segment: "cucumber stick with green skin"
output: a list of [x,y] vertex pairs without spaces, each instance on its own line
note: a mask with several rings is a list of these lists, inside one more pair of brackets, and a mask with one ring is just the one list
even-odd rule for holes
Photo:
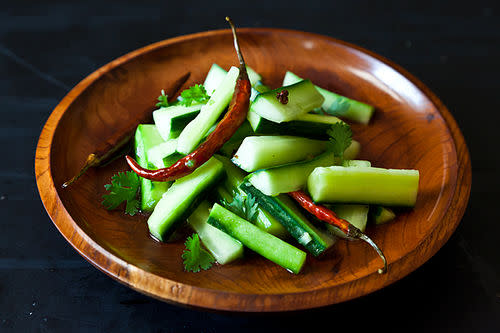
[[[328,205],[328,207],[339,217],[346,220],[352,224],[363,232],[365,231],[367,223],[368,218],[368,214],[370,207],[369,205],[347,204],[337,204],[333,205]],[[364,160],[344,160],[342,165],[345,167],[371,167],[371,162]],[[336,227],[327,223],[327,228],[335,235],[342,238],[346,238],[346,235]]]
[[375,206],[371,206],[370,211],[371,218],[372,218],[376,225],[384,224],[391,221],[395,219],[396,215],[392,209],[385,207],[377,205]]
[[[153,147],[148,150],[148,155],[150,164],[153,164],[157,168],[164,168],[170,166],[186,155],[177,152],[178,138],[174,139],[170,139],[157,145]],[[208,135],[217,127],[214,124],[205,135],[204,138],[208,137]],[[235,133],[234,138],[237,133]]]
[[264,231],[216,203],[211,210],[208,221],[208,223],[220,229],[238,240],[244,245],[257,253],[279,265],[296,274],[299,273],[306,260],[306,253],[299,249]]
[[294,120],[286,122],[278,123],[273,122],[262,117],[256,113],[249,111],[247,117],[255,133],[260,134],[292,135],[316,139],[329,139],[327,132],[332,125],[338,122],[343,122],[338,118],[333,116],[327,115],[307,113],[299,116]]
[[271,214],[264,209],[258,208],[257,218],[255,224],[257,226],[261,229],[281,239],[288,238],[289,234],[280,222]]
[[233,163],[248,172],[252,172],[256,170],[269,168],[299,161],[314,157],[325,150],[327,146],[327,142],[323,141],[304,138],[291,136],[250,136],[245,138],[232,159]]
[[419,174],[418,170],[387,169],[370,167],[351,167],[332,166],[328,167],[318,167],[310,174],[307,182],[307,186],[312,199],[316,202],[378,204],[392,206],[414,206],[417,196],[419,180]]
[[224,168],[221,162],[212,157],[211,159],[187,176],[177,179],[163,196],[156,206],[148,221],[148,226],[151,234],[161,241],[167,241],[170,236],[175,230],[177,225],[183,221],[197,204],[211,188],[219,182],[224,175]]
[[[232,202],[232,195],[229,193],[238,193],[243,196],[247,196],[246,192],[240,189],[240,185],[244,182],[245,174],[242,170],[237,167],[227,158],[216,155],[216,158],[223,163],[227,176],[223,186],[218,186],[217,189],[218,195],[223,198],[228,202]],[[258,211],[255,223],[257,226],[267,232],[280,238],[284,238],[288,236],[288,232],[275,217],[260,206],[259,206],[257,210]]]
[[[286,230],[273,216],[261,208],[259,206],[257,209],[257,215],[254,221],[249,221],[252,222],[261,229],[277,237],[281,238],[285,238],[288,234]],[[215,190],[219,203],[227,209],[232,211],[232,210],[229,204],[233,201],[233,196],[227,188],[222,185],[218,185]],[[245,198],[247,194],[242,191],[245,196]]]
[[[300,115],[294,120],[286,122],[278,123],[265,119],[255,112],[250,111],[248,113],[247,118],[251,125],[255,133],[262,134],[295,135],[309,138],[328,139],[329,137],[327,131],[330,127],[332,125],[338,122],[342,122],[339,118],[328,115],[307,113]],[[259,93],[267,92],[271,90],[270,88],[264,85],[259,81],[252,90],[251,102],[255,99]]]
[[327,232],[319,229],[306,219],[297,207],[287,195],[281,195],[274,197],[268,196],[264,194],[247,182],[243,182],[240,187],[245,192],[255,197],[260,206],[261,206],[278,220],[293,237],[311,253],[316,257],[332,246],[336,240],[334,236]]
[[[340,217],[348,221],[363,232],[365,231],[369,214],[374,219],[376,224],[380,224],[385,223],[395,218],[394,212],[388,208],[380,206],[375,206],[351,204],[336,204],[328,206]],[[344,160],[343,165],[345,167],[371,167],[371,162],[364,160]],[[327,228],[333,232],[337,237],[346,238],[345,234],[335,227],[331,225],[327,225]]]
[[150,163],[154,165],[157,168],[164,168],[170,166],[169,162],[176,158],[172,155],[177,155],[177,161],[182,155],[178,154],[176,150],[177,146],[177,139],[171,139],[161,143],[150,148],[147,152],[148,158]]
[[260,81],[257,81],[256,83],[252,85],[251,95],[250,97],[250,101],[253,102],[259,93],[270,91],[271,89],[265,85]]
[[[149,168],[156,168],[150,161],[147,153],[149,149],[164,142],[157,130],[155,125],[149,124],[139,124],[135,134],[135,152],[137,161],[142,167]],[[169,182],[153,182],[144,178],[140,177],[141,195],[141,204],[140,206],[142,211],[148,212],[152,211],[162,196],[167,190],[171,183]]]
[[[206,90],[208,95],[211,96],[215,90],[220,84],[223,80],[227,73],[228,72],[218,65],[214,63],[211,67],[207,75],[203,84]],[[258,86],[260,81],[263,80],[261,76],[251,68],[247,65],[247,72],[250,82],[252,86]]]
[[240,189],[240,186],[244,181],[246,174],[239,168],[234,165],[228,157],[217,155],[213,156],[218,159],[224,166],[227,176],[224,182],[226,189],[232,192],[238,192],[243,195],[246,195],[245,192]]
[[177,138],[188,123],[192,121],[198,115],[203,104],[198,104],[187,107],[181,105],[177,105],[161,108],[153,112],[153,118],[159,132],[163,139],[166,141],[170,139]]
[[189,217],[187,219],[188,224],[190,225],[199,236],[202,242],[214,257],[219,264],[227,264],[243,256],[243,246],[240,242],[219,229],[207,223],[211,206],[207,201],[202,201]]
[[[323,96],[317,91],[312,83],[308,80],[304,80],[295,84],[258,94],[250,106],[250,111],[256,113],[262,117],[271,121],[278,123],[294,120],[301,115],[321,106],[324,100]],[[288,100],[285,104],[277,98],[277,94],[281,93],[284,89],[288,91]]]
[[[364,124],[368,124],[374,111],[374,107],[370,105],[339,95],[317,86],[315,86],[319,93],[324,97],[324,101],[321,107],[329,114],[346,118]],[[289,71],[285,75],[283,85],[290,85],[302,81],[302,78]],[[345,107],[342,105],[345,104]]]
[[192,152],[198,145],[209,130],[217,121],[220,115],[229,104],[233,94],[237,78],[239,74],[239,70],[236,66],[231,68],[206,104],[202,106],[199,114],[184,128],[179,137],[177,150],[178,152],[186,155]]
[[[323,167],[335,165],[337,160],[331,151],[327,151],[310,160],[288,164],[276,167],[256,171],[250,174],[247,178],[251,184],[265,194],[270,196],[274,196],[282,193],[286,193],[299,190],[306,187],[308,177],[313,170],[318,167]],[[350,159],[355,158],[359,150],[358,143],[354,140],[351,144],[353,148],[348,147],[344,153],[344,157]]]
[[253,130],[248,121],[245,121],[236,131],[230,139],[223,145],[219,151],[221,155],[228,157],[232,156],[235,151],[239,148],[245,137],[250,136],[254,134]]
[[227,73],[227,71],[222,68],[218,65],[214,63],[211,67],[207,75],[203,84],[204,87],[208,95],[211,96],[213,93],[224,79]]

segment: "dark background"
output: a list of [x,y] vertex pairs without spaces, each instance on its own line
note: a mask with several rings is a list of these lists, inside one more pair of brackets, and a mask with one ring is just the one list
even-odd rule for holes
[[[188,1],[134,2],[89,0],[84,2],[52,1],[14,1],[0,5],[0,145],[3,153],[0,174],[0,332],[162,332],[199,331],[203,332],[306,329],[319,330],[325,323],[328,330],[385,328],[389,330],[440,332],[498,332],[500,309],[500,232],[498,204],[500,182],[497,174],[499,133],[498,129],[500,56],[500,8],[492,2],[476,1],[460,4],[454,1],[408,3],[372,1],[281,1],[243,4],[238,2]],[[160,302],[124,287],[97,270],[76,253],[53,226],[42,205],[36,188],[33,169],[35,147],[40,132],[51,111],[69,90],[87,75],[118,56],[153,42],[188,33],[227,27],[223,19],[228,13],[239,26],[277,27],[317,32],[354,43],[376,52],[400,64],[427,84],[446,104],[462,129],[472,155],[473,183],[469,205],[461,224],[448,243],[427,263],[404,279],[380,291],[353,301],[320,309],[289,314],[237,315],[190,310]]]

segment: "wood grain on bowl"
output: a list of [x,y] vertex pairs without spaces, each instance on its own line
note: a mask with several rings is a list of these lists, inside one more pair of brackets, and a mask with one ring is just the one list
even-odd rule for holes
[[229,30],[212,31],[179,37],[156,43],[121,57],[91,74],[75,87],[56,107],[42,130],[36,152],[35,171],[39,191],[47,212],[61,233],[78,252],[96,267],[117,280],[141,292],[166,301],[198,307],[234,311],[282,311],[312,308],[345,301],[375,291],[407,275],[428,260],[448,239],[460,221],[468,201],[471,182],[470,158],[464,139],[454,119],[440,100],[422,83],[402,68],[371,52],[338,40],[310,33],[275,29],[238,29],[240,43],[248,64],[262,75],[266,84],[278,88],[287,69],[328,89],[376,106],[376,113],[369,126],[353,124],[354,138],[362,143],[361,158],[371,160],[374,166],[418,169],[421,175],[419,195],[414,209],[399,211],[396,221],[385,225],[368,228],[367,233],[384,251],[389,263],[389,272],[384,275],[376,274],[380,264],[377,254],[363,243],[339,241],[330,252],[319,258],[309,257],[303,271],[297,275],[292,275],[282,268],[251,253],[243,260],[198,273],[183,272],[182,258],[183,240],[167,244],[152,241],[148,233],[145,216],[127,216],[119,211],[107,211],[100,204],[105,185],[114,172],[127,169],[125,161],[120,159],[104,167],[90,170],[68,189],[62,189],[61,184],[77,172],[88,154],[93,151],[122,124],[151,109],[159,92],[188,71],[192,73],[186,85],[202,82],[212,62],[226,68],[237,63]]

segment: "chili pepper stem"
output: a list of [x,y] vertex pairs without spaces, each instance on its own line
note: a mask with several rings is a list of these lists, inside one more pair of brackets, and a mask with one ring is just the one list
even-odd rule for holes
[[[133,137],[137,126],[138,125],[143,122],[150,122],[152,117],[149,113],[146,117],[143,115],[132,120],[126,127],[126,128],[113,134],[110,138],[102,143],[95,151],[88,156],[82,168],[74,177],[62,184],[62,188],[66,188],[79,179],[89,168],[101,166],[111,162],[114,159],[119,155],[127,152],[123,150]],[[191,73],[187,72],[173,83],[172,87],[169,90],[170,101],[174,99],[175,96],[190,77]]]
[[379,274],[383,274],[387,272],[387,261],[385,256],[378,246],[377,246],[375,242],[360,230],[353,225],[351,225],[349,229],[349,231],[346,235],[353,238],[362,240],[371,246],[377,253],[382,260],[383,262],[383,268],[379,268],[378,271]]
[[240,65],[241,66],[245,66],[245,62],[242,54],[240,50],[237,34],[236,33],[236,29],[231,19],[227,16],[226,15],[226,20],[229,24],[231,28],[233,35],[234,46],[237,54]]
[[378,269],[378,273],[382,274],[387,272],[387,261],[385,256],[376,244],[365,234],[359,229],[346,220],[338,217],[333,211],[326,207],[315,203],[310,196],[308,196],[304,191],[300,190],[287,193],[297,201],[301,206],[320,220],[330,224],[338,228],[349,238],[360,239],[369,244],[377,253],[382,260],[384,265],[383,268]]
[[180,159],[175,163],[169,167],[155,170],[150,170],[139,166],[136,161],[129,156],[125,156],[127,161],[132,170],[142,177],[154,181],[166,181],[175,180],[191,173],[197,168],[207,161],[230,139],[245,120],[249,109],[251,90],[251,86],[243,57],[239,46],[235,28],[231,20],[226,18],[232,29],[234,44],[238,58],[240,63],[238,76],[232,98],[229,104],[228,110],[221,121],[217,125],[213,132],[194,151]]
[[101,161],[96,155],[92,153],[92,154],[88,155],[87,159],[85,163],[77,175],[76,175],[72,178],[66,182],[62,184],[62,188],[66,188],[77,180],[91,167],[98,166]]

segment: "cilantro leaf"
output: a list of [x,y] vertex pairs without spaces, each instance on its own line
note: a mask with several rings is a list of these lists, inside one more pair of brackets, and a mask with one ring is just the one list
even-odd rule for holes
[[168,107],[169,105],[168,99],[168,95],[165,95],[165,92],[162,88],[161,93],[161,95],[156,99],[159,101],[156,105],[156,107]]
[[330,129],[327,132],[328,135],[330,135],[329,144],[330,148],[333,152],[335,156],[340,158],[342,165],[344,152],[352,143],[352,132],[351,128],[347,123],[339,122],[332,125]]
[[201,269],[206,270],[212,267],[212,265],[215,261],[215,258],[208,252],[202,248],[200,242],[198,234],[194,234],[186,239],[185,246],[186,248],[183,252],[182,257],[185,269],[185,271],[194,272],[199,272]]
[[105,189],[111,193],[103,195],[103,199],[102,203],[107,210],[112,210],[118,207],[122,202],[126,201],[125,213],[134,216],[138,211],[139,207],[139,203],[136,197],[139,186],[139,178],[135,173],[131,171],[119,172],[111,177],[111,184],[104,185]]
[[184,106],[191,106],[193,103],[196,104],[202,103],[208,101],[210,97],[208,95],[204,86],[203,85],[195,84],[195,85],[185,90],[181,93],[181,99],[180,104]]
[[255,198],[251,195],[244,196],[237,192],[234,196],[232,201],[230,202],[223,200],[223,205],[230,211],[244,219],[253,223],[256,221],[258,213],[258,205]]

